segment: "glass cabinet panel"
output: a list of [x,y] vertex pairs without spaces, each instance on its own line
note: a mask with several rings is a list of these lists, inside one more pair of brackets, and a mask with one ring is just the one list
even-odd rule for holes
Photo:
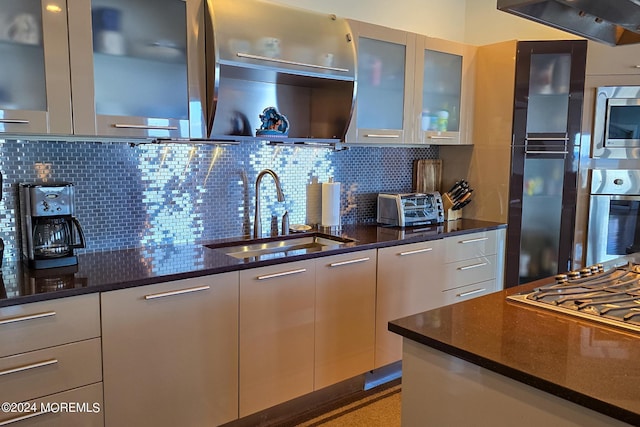
[[42,13],[40,0],[3,0],[0,15],[0,55],[3,59],[0,68],[0,109],[47,111],[47,102],[45,82],[45,68],[44,51],[42,43]]
[[424,54],[423,93],[422,118],[421,125],[422,131],[450,131],[459,132],[462,74],[462,56],[426,49]]
[[566,133],[568,116],[571,63],[571,53],[562,53],[560,54],[532,54],[531,58],[527,118],[527,133]]
[[168,118],[188,120],[188,103],[186,37],[187,32],[186,3],[180,0],[139,0],[134,2],[118,0],[93,0],[91,14],[92,21],[95,104],[96,114],[100,115]]
[[406,47],[400,44],[363,37],[359,37],[358,67],[359,73],[358,81],[357,128],[403,130],[404,111]]

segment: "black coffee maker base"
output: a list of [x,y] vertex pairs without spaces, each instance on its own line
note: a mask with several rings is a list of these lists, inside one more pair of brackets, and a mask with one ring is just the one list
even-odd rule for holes
[[36,269],[44,269],[51,268],[68,266],[77,265],[78,260],[76,255],[63,257],[47,259],[39,259],[35,260],[29,259],[26,264],[31,268]]

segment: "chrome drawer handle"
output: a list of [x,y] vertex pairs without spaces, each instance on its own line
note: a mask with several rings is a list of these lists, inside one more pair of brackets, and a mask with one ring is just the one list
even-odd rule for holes
[[421,253],[433,251],[433,248],[424,248],[422,249],[421,249],[409,251],[399,253],[398,255],[403,256]]
[[552,155],[560,155],[567,154],[570,152],[566,151],[547,151],[529,150],[525,150],[525,154],[533,154]]
[[442,139],[440,140],[449,139],[454,139],[454,137],[452,136],[428,136],[429,139]]
[[137,129],[160,130],[178,130],[178,127],[176,126],[142,125],[130,124],[122,124],[116,123],[112,125],[116,128],[122,128]]
[[58,363],[58,360],[54,358],[55,359],[51,359],[27,365],[11,368],[4,370],[0,371],[0,376],[21,372],[37,368],[42,367],[53,365]]
[[312,64],[294,61],[268,57],[238,52],[236,54],[238,57],[257,60],[264,61],[280,63],[290,65],[302,66],[307,67],[342,72],[347,72],[350,70],[343,68],[326,66],[322,65]]
[[258,275],[257,280],[263,280],[280,277],[290,275],[306,272],[307,271],[306,267],[301,269],[293,270],[277,273],[267,275],[259,276]]
[[560,137],[556,138],[552,137],[528,137],[524,139],[527,141],[569,141],[569,138],[565,136],[566,137]]
[[466,240],[461,241],[458,243],[465,244],[477,242],[488,240],[488,237],[480,237],[482,238],[478,238]]
[[19,124],[28,124],[30,123],[29,120],[19,119],[0,119],[0,123]]
[[462,271],[480,267],[488,265],[488,263],[487,262],[483,262],[481,263],[475,264],[462,267],[460,267],[457,269]]
[[400,137],[400,135],[394,134],[366,134],[363,136],[373,138],[396,138],[396,139]]
[[363,262],[370,260],[370,258],[369,257],[365,257],[363,258],[355,259],[339,262],[337,262],[329,264],[330,267],[336,267],[351,264]]
[[10,318],[0,320],[0,325],[1,325],[36,319],[54,316],[56,315],[56,311],[50,311],[28,315]]
[[154,299],[167,297],[179,295],[196,292],[202,291],[210,289],[209,285],[202,286],[184,289],[178,290],[169,291],[155,294],[145,295],[144,298],[146,300],[150,300]]
[[486,291],[486,288],[479,288],[481,289],[477,289],[470,291],[461,293],[456,295],[458,297],[464,297],[475,294],[480,293]]
[[0,427],[2,426],[6,426],[11,424],[25,420],[42,415],[49,413],[51,413],[48,411],[40,411],[36,412],[30,413],[9,419],[4,421],[0,421]]

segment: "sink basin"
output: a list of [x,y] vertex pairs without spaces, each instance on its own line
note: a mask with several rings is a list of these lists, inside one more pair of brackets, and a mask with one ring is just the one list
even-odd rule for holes
[[205,247],[219,251],[238,259],[244,259],[253,258],[266,259],[283,257],[303,254],[338,248],[355,240],[335,236],[316,233],[300,236],[293,235],[274,238],[258,239],[241,241],[229,242],[218,244],[205,245]]

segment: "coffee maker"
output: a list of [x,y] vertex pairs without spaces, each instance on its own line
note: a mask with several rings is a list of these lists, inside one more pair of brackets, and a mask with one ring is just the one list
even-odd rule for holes
[[74,188],[72,183],[62,182],[56,183],[21,184],[19,190],[20,207],[22,215],[22,238],[23,260],[30,268],[41,269],[77,265],[77,257],[74,253],[74,249],[85,247],[84,233],[78,221],[74,216]]

